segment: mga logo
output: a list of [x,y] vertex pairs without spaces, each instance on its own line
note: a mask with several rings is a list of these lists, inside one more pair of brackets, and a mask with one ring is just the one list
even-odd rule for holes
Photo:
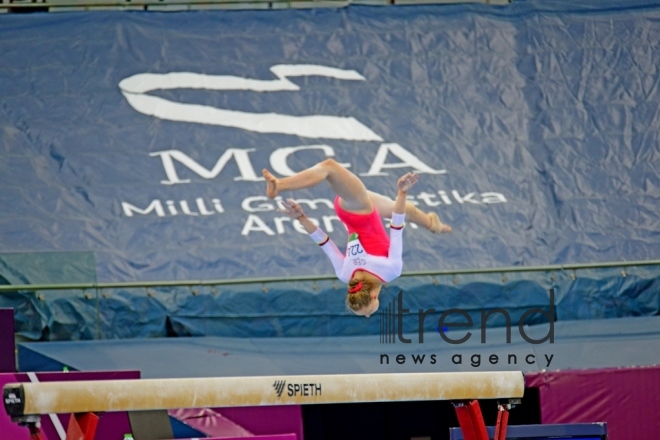
[[282,380],[279,380],[274,382],[273,387],[274,388],[278,398],[278,400],[281,396],[283,391],[286,384],[286,381]]

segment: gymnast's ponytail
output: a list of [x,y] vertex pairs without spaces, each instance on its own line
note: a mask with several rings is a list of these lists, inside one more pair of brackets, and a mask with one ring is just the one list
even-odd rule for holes
[[352,278],[349,282],[346,300],[346,304],[348,308],[354,311],[357,311],[369,305],[372,300],[370,293],[375,284],[367,280]]

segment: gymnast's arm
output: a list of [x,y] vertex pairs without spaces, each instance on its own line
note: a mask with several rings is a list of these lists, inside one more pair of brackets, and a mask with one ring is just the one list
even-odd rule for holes
[[316,243],[320,245],[323,250],[330,259],[337,276],[341,279],[341,275],[345,256],[343,254],[325,232],[316,226],[305,214],[302,208],[296,202],[290,199],[281,202],[283,208],[278,211],[285,213],[298,220],[305,230]]
[[339,250],[337,246],[322,229],[318,228],[310,222],[309,222],[315,230],[311,232],[305,227],[310,236],[322,249],[331,261],[337,277],[341,279],[341,274],[343,270],[343,266],[345,257],[343,253]]
[[393,212],[390,227],[390,245],[388,255],[389,264],[394,276],[397,277],[401,275],[403,265],[402,258],[402,234],[404,225],[405,215]]
[[413,187],[419,178],[419,174],[407,173],[397,181],[398,193],[394,203],[392,217],[390,225],[390,246],[388,256],[392,265],[392,269],[399,275],[401,274],[403,265],[402,260],[402,234],[405,218],[405,210],[408,191]]

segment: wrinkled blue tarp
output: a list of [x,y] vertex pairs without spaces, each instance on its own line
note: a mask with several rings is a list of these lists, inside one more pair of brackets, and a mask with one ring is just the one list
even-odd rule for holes
[[[416,168],[423,176],[411,195],[421,208],[436,210],[454,229],[453,235],[437,237],[409,226],[404,233],[404,271],[658,259],[660,247],[658,113],[660,6],[647,1],[527,1],[500,7],[479,5],[265,11],[229,11],[170,13],[89,13],[8,15],[0,17],[0,252],[92,252],[98,281],[221,279],[327,274],[333,271],[324,254],[266,201],[259,171],[266,166],[282,173],[298,171],[330,156],[347,165],[373,190],[394,196],[396,176]],[[657,282],[651,278],[640,291],[595,279],[610,302],[601,314],[616,314],[619,309],[645,314],[658,309]],[[303,205],[341,246],[346,237],[327,203],[333,196],[325,186],[292,194],[313,202]],[[166,301],[147,296],[140,320],[158,322],[146,330],[129,330],[138,335],[165,332],[161,315],[172,316],[170,293]],[[590,289],[562,293],[567,314],[597,316]],[[651,307],[630,305],[629,292],[642,302]],[[533,287],[547,294],[548,282]],[[174,327],[190,319],[172,318]]]
[[[395,316],[402,308],[400,328],[406,332],[417,332],[420,327],[420,310],[425,316],[421,325],[425,332],[438,332],[441,315],[451,309],[462,309],[472,320],[471,330],[478,338],[484,314],[502,308],[509,316],[509,326],[515,331],[522,320],[527,325],[559,321],[660,315],[660,275],[657,268],[628,267],[624,278],[619,269],[445,276],[403,277],[388,285],[380,295],[381,313],[368,319],[347,312],[344,303],[345,289],[340,283],[331,281],[270,283],[203,287],[90,289],[86,291],[17,292],[2,294],[2,307],[16,307],[17,331],[27,338],[48,340],[182,336],[273,337],[347,336],[383,334],[388,306],[394,303]],[[488,328],[507,326],[505,315],[498,312],[487,316],[484,326]],[[445,318],[445,323],[466,323],[468,319],[457,311]],[[553,302],[549,301],[551,288],[554,292]],[[402,298],[401,308],[398,304],[399,291]]]

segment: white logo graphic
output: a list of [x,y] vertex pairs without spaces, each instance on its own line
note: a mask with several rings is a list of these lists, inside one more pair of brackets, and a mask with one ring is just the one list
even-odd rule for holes
[[309,138],[320,138],[362,141],[383,141],[381,137],[353,117],[346,117],[322,115],[299,116],[285,115],[277,113],[253,113],[219,108],[203,105],[181,103],[146,94],[150,91],[157,90],[189,89],[224,90],[243,90],[263,92],[297,91],[301,89],[287,77],[312,76],[321,76],[343,80],[352,80],[365,81],[364,77],[355,71],[316,65],[282,65],[271,66],[270,71],[279,79],[271,80],[259,80],[227,75],[209,75],[186,72],[178,72],[163,74],[141,73],[124,79],[119,83],[119,87],[130,105],[138,112],[166,120],[206,124],[237,128],[260,133],[277,133],[293,135]]

